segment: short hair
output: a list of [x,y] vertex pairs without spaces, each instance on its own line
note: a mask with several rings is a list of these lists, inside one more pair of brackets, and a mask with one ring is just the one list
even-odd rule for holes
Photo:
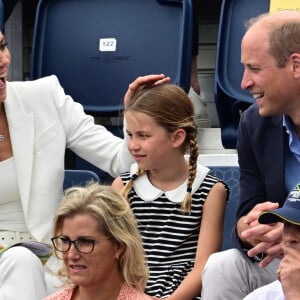
[[[157,124],[166,129],[170,133],[174,132],[178,129],[183,129],[186,133],[186,137],[182,148],[183,154],[189,149],[189,174],[187,186],[187,193],[185,199],[183,199],[182,206],[183,211],[190,212],[191,208],[191,195],[192,185],[196,175],[198,152],[199,154],[197,139],[197,127],[195,122],[194,107],[192,102],[184,90],[178,86],[173,84],[162,84],[150,86],[141,87],[130,100],[125,110],[125,113],[131,111],[143,113],[153,118]],[[126,198],[132,188],[133,182],[137,177],[143,174],[143,170],[139,169],[136,173],[121,192]]]
[[[101,185],[97,183],[91,183],[84,187],[73,187],[65,191],[64,197],[56,213],[54,221],[54,236],[59,236],[65,219],[75,215],[84,213],[94,217],[98,224],[98,230],[123,247],[123,251],[119,258],[119,268],[124,281],[131,286],[143,292],[146,285],[148,277],[148,271],[140,234],[137,228],[137,224],[135,218],[127,201],[118,193],[109,186]],[[65,267],[59,271],[59,276],[67,277]],[[56,256],[60,258],[59,254],[55,251]],[[66,283],[70,283],[66,278]]]
[[270,52],[275,59],[276,63],[278,67],[284,67],[288,63],[290,56],[294,53],[300,53],[300,22],[291,22],[284,24],[280,27],[275,29],[270,36]]
[[282,11],[273,13],[265,13],[258,16],[247,21],[246,26],[248,30],[257,24],[263,24],[264,28],[269,31],[269,53],[274,57],[276,64],[279,68],[285,67],[289,60],[290,56],[294,53],[300,53],[300,12],[296,11],[284,10],[286,11]]

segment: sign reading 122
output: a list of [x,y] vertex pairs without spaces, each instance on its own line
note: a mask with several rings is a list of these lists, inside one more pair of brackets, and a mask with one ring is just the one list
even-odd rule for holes
[[117,41],[115,38],[101,38],[99,41],[99,51],[104,52],[111,51],[109,52],[114,52],[116,51]]

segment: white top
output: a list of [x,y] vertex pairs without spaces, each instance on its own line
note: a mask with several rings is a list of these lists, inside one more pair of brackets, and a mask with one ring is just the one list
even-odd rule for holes
[[286,299],[283,293],[282,286],[281,288],[281,283],[277,280],[267,285],[261,287],[255,290],[244,298],[243,300],[284,300]]
[[1,225],[0,230],[17,231],[22,232],[26,232],[28,231],[25,223],[25,219],[20,199],[15,166],[14,158],[12,157],[8,159],[0,162],[0,200],[0,223]]

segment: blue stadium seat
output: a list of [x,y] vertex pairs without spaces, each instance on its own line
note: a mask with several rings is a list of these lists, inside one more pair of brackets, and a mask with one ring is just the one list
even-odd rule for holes
[[5,10],[4,5],[2,0],[0,0],[0,30],[3,34],[4,32],[4,20],[5,20],[4,16]]
[[248,92],[241,89],[240,85],[243,73],[243,66],[240,61],[241,53],[240,49],[242,36],[244,35],[246,29],[245,24],[247,20],[260,14],[269,11],[270,0],[249,1],[247,0],[223,0],[221,9],[219,29],[217,44],[215,74],[215,84],[214,88],[215,100],[221,131],[221,135],[222,143],[224,148],[236,148],[237,130],[241,114],[245,110],[255,101]]
[[64,180],[63,187],[64,190],[73,186],[83,186],[87,183],[91,181],[98,182],[100,182],[100,179],[96,173],[92,171],[88,170],[72,170],[66,169],[65,172],[65,176]]
[[224,224],[223,237],[222,250],[233,248],[232,237],[231,239],[231,234],[236,222],[236,214],[239,202],[239,180],[240,174],[238,166],[209,166],[211,173],[217,177],[225,182],[229,186],[230,190],[230,194],[226,209],[225,216]]
[[181,1],[167,0],[72,0],[40,0],[37,8],[32,49],[31,78],[35,79],[50,74],[56,74],[68,94],[84,105],[86,111],[94,115],[118,115],[123,108],[123,96],[129,84],[138,76],[155,73],[164,73],[172,78],[173,83],[178,84],[188,91],[190,84],[191,50],[192,30],[192,4],[190,0]]

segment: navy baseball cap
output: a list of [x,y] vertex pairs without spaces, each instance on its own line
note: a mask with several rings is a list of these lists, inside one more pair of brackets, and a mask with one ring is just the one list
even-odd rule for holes
[[300,183],[296,185],[296,186],[289,194],[286,199],[284,205],[280,208],[274,210],[261,213],[261,214],[258,219],[259,223],[266,224],[268,224],[278,222],[283,222],[285,221],[296,225],[300,225]]

